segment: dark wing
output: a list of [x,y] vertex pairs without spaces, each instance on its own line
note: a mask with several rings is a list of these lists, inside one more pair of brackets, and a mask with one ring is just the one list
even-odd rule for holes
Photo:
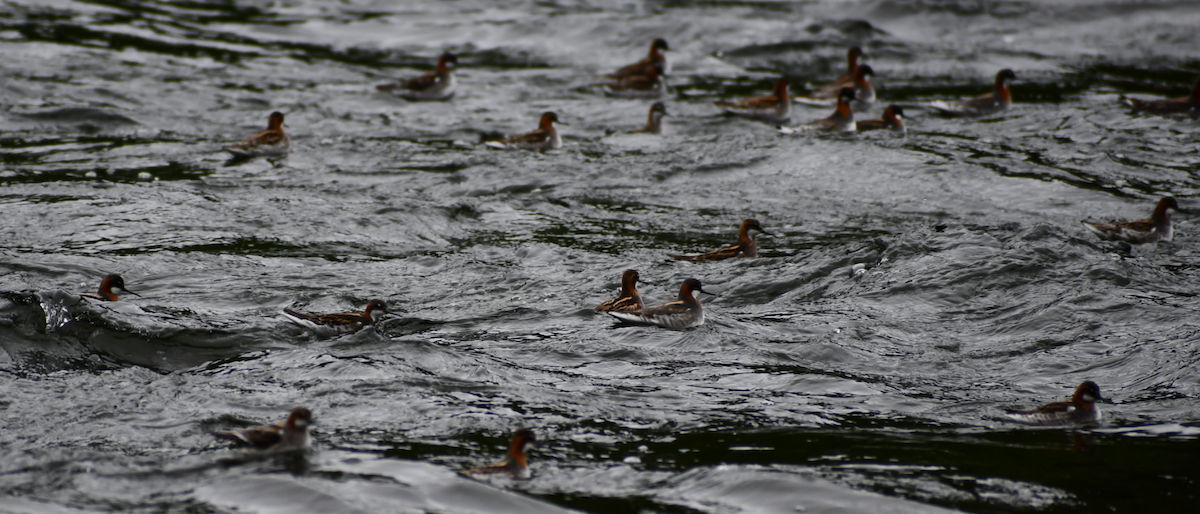
[[1000,102],[993,91],[979,96],[966,101],[962,103],[963,110],[968,112],[981,111],[988,111],[1000,107]]
[[636,75],[620,79],[607,85],[609,88],[623,90],[650,90],[656,88],[660,82],[656,78],[649,75]]
[[1067,402],[1057,402],[1048,404],[1028,412],[1039,414],[1052,415],[1050,416],[1068,414],[1075,411],[1077,408],[1073,403]]
[[1079,407],[1070,402],[1056,402],[1031,410],[1007,410],[1006,413],[1010,418],[1023,423],[1039,425],[1054,425],[1072,422],[1072,419]]
[[368,320],[362,313],[336,313],[332,314],[320,315],[320,323],[324,324],[337,326],[359,324],[369,324]]
[[503,464],[496,464],[496,465],[473,468],[462,471],[462,473],[470,475],[483,474],[490,474],[506,472],[507,470]]
[[805,124],[805,126],[810,130],[817,130],[836,131],[840,129],[836,121],[830,118],[828,118],[812,121]]
[[1126,231],[1141,232],[1152,232],[1156,227],[1154,221],[1150,219],[1144,219],[1146,220],[1141,220],[1118,223],[1114,224],[1118,228]]
[[654,64],[649,56],[637,62],[629,65],[628,65],[614,72],[605,75],[606,77],[620,79],[637,76],[650,74],[650,68],[654,67]]
[[289,308],[285,308],[283,311],[287,314],[296,318],[309,321],[315,323],[319,323],[320,316],[312,314],[295,311]]
[[314,314],[302,313],[286,308],[283,310],[287,314],[316,324],[330,326],[347,326],[357,324],[370,324],[367,319],[362,313],[350,313]]
[[1189,102],[1187,97],[1179,99],[1151,100],[1142,100],[1121,96],[1121,100],[1136,109],[1161,114],[1165,114],[1184,113],[1190,111],[1193,107]]
[[686,313],[688,308],[681,299],[676,301],[639,310],[632,313],[646,317],[656,317],[676,315]]
[[626,323],[654,325],[675,329],[681,329],[696,325],[699,317],[684,301],[680,300],[631,312],[609,312],[610,315]]
[[873,119],[869,120],[859,121],[855,124],[858,131],[885,129],[889,128],[889,127],[885,119]]
[[639,296],[625,296],[603,303],[595,308],[596,312],[606,311],[627,312],[635,311],[644,307],[644,306]]
[[721,249],[716,250],[697,256],[696,262],[717,261],[738,257],[744,255],[744,250],[741,244],[737,243]]
[[463,474],[470,475],[504,474],[518,479],[522,475],[520,467],[516,462],[510,459],[506,459],[505,461],[497,464],[469,469],[462,471]]
[[268,448],[274,446],[282,441],[282,435],[283,423],[275,423],[277,424],[266,425],[255,427],[242,431],[218,432],[213,433],[214,436],[252,446],[258,448]]
[[669,255],[672,259],[696,262],[701,262],[718,261],[738,257],[743,254],[743,249],[741,243],[735,243],[735,244],[716,250],[699,255],[692,256],[682,255]]
[[384,84],[376,86],[378,91],[389,93],[398,90],[405,90],[418,92],[427,90],[435,86],[439,83],[440,75],[435,69],[417,77],[395,83]]
[[779,104],[780,100],[777,95],[772,95],[753,97],[735,102],[724,102],[726,101],[717,102],[718,105],[737,109],[769,109],[774,108]]
[[1100,223],[1083,221],[1082,225],[1102,239],[1109,240],[1133,242],[1147,242],[1147,237],[1154,233],[1156,227],[1152,219],[1113,223]]
[[551,136],[549,132],[543,129],[539,129],[534,131],[508,137],[500,140],[501,143],[508,144],[529,144],[533,145],[542,144],[549,140]]
[[376,86],[377,90],[384,93],[391,93],[396,90],[403,88],[403,83],[389,83],[387,84],[381,84]]
[[416,91],[424,91],[438,84],[440,78],[439,73],[435,70],[426,73],[420,76],[408,80],[401,83],[401,86],[405,89]]
[[229,147],[242,150],[248,150],[263,146],[273,146],[282,142],[285,136],[283,132],[275,130],[266,130],[248,138],[240,143],[234,144]]
[[842,88],[847,87],[855,87],[854,77],[850,74],[846,74],[835,81],[822,87],[815,92],[809,95],[810,98],[825,99],[837,99]]
[[1106,240],[1120,240],[1120,231],[1119,227],[1113,224],[1099,223],[1083,221],[1081,223],[1090,231],[1100,238]]

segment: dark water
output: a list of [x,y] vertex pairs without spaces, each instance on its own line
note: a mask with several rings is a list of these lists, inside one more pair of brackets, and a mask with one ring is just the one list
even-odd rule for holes
[[[1200,11],[1193,2],[669,2],[101,1],[17,0],[0,8],[0,347],[0,512],[548,512],[569,509],[599,513],[868,512],[1194,512],[1200,497],[1200,349],[1198,244],[1193,213],[1177,214],[1175,241],[1126,251],[1085,234],[1078,220],[1144,217],[1165,193],[1200,209],[1200,124],[1135,114],[1116,103],[1117,95],[1182,96],[1200,72]],[[1014,110],[986,120],[945,119],[910,108],[908,136],[787,137],[762,124],[720,115],[711,101],[764,92],[781,72],[800,94],[839,75],[851,45],[865,47],[881,100],[870,109],[985,93],[999,68],[1015,69]],[[707,324],[684,332],[619,326],[590,308],[614,295],[622,269],[640,269],[648,301],[672,300],[682,279],[695,276],[719,296],[706,300]],[[669,135],[623,135],[644,122],[649,102],[606,98],[589,86],[596,74],[644,56],[649,40],[662,36],[672,47]],[[208,431],[281,418],[296,404],[315,411],[317,451],[308,457],[250,459],[209,436]],[[1111,399],[1103,425],[1087,429],[1031,429],[1004,420],[1003,409],[1060,400],[1089,378]],[[280,319],[283,306],[326,312],[360,308],[371,298],[385,299],[399,315],[374,331],[322,340]],[[461,92],[449,103],[410,103],[376,94],[372,85],[427,70],[442,50],[459,52]],[[510,432],[523,425],[538,431],[532,481],[477,483],[454,472],[497,459]],[[261,129],[272,110],[286,112],[294,153],[276,166],[262,159],[228,167],[219,147]],[[758,259],[698,266],[663,259],[728,244],[748,216],[772,230]],[[483,139],[532,129],[545,109],[564,119],[564,150],[543,155],[477,147]],[[107,307],[78,302],[107,273],[121,273],[138,297]],[[829,109],[800,107],[793,122],[824,117]]]

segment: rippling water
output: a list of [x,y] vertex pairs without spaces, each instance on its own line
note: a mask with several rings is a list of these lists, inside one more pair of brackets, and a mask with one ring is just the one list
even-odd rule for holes
[[[0,512],[760,512],[1184,512],[1200,502],[1196,457],[1200,432],[1200,299],[1194,214],[1177,214],[1175,241],[1131,250],[1092,239],[1077,221],[1144,217],[1166,193],[1195,210],[1200,174],[1197,121],[1131,114],[1116,96],[1182,96],[1200,72],[1200,12],[1192,2],[1079,1],[661,2],[121,1],[15,0],[0,10],[0,292],[0,492]],[[781,136],[768,125],[721,115],[712,102],[766,92],[781,72],[801,95],[841,74],[848,46],[864,46],[881,100],[866,111],[987,92],[997,69],[1015,69],[1014,110],[985,120],[947,119],[909,107],[909,135]],[[696,277],[718,296],[705,300],[708,323],[687,332],[620,326],[590,308],[614,295],[623,269],[638,268],[650,303],[673,299],[683,278]],[[592,84],[598,74],[642,57],[654,36],[672,44],[668,135],[624,135],[644,122],[649,101],[606,98]],[[296,404],[315,411],[317,451],[308,457],[251,459],[207,432],[282,418]],[[1090,429],[1037,429],[1006,422],[1002,409],[1062,400],[1089,378],[1111,399],[1104,424]],[[343,312],[374,298],[385,299],[399,315],[373,330],[326,340],[283,321],[281,308]],[[461,92],[450,102],[412,103],[377,94],[373,85],[426,71],[444,49],[459,53]],[[538,432],[531,481],[481,483],[455,471],[497,460],[515,427]],[[285,112],[294,150],[285,161],[229,163],[219,147],[260,130],[272,110]],[[667,261],[665,254],[707,251],[732,241],[747,216],[768,228],[758,259],[702,265]],[[546,109],[561,114],[565,148],[546,154],[490,150],[478,142],[531,129]],[[107,273],[121,273],[139,297],[102,307],[78,301]],[[799,107],[792,122],[824,117],[828,108]]]

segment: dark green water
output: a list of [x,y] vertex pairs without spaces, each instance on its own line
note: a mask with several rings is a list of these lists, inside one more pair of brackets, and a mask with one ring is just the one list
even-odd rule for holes
[[[690,513],[899,512],[1193,512],[1200,501],[1200,331],[1198,122],[1129,113],[1117,96],[1182,96],[1200,73],[1200,10],[1189,2],[625,2],[17,1],[0,7],[0,452],[0,512],[503,512]],[[909,135],[782,136],[768,125],[721,115],[713,101],[766,93],[781,72],[801,95],[841,74],[849,45],[865,48],[880,98],[862,117],[877,117],[887,103],[914,104],[986,93],[998,69],[1016,70],[1012,111],[982,120],[944,118],[907,107]],[[685,278],[700,278],[708,291],[705,326],[681,332],[619,325],[590,309],[614,295],[625,268],[639,269],[648,302],[669,301]],[[642,57],[654,36],[671,42],[667,135],[623,134],[644,123],[650,101],[608,98],[591,86],[597,75]],[[250,459],[207,432],[280,419],[297,404],[314,410],[316,451],[305,457]],[[1032,428],[1009,422],[1002,411],[1066,399],[1083,380],[1095,380],[1109,399],[1103,424],[1084,428]],[[1180,199],[1174,241],[1128,250],[1086,234],[1079,219],[1141,219],[1167,193]],[[375,330],[327,340],[282,319],[284,306],[325,313],[355,309],[384,298],[398,315]],[[459,93],[449,102],[411,103],[377,94],[373,85],[427,71],[445,49],[460,54]],[[533,428],[541,440],[528,482],[475,482],[455,471],[495,461],[515,428]],[[229,164],[220,147],[260,130],[273,110],[285,112],[294,150],[285,161]],[[490,150],[479,141],[532,129],[546,109],[560,113],[565,147],[547,154]],[[696,265],[664,258],[728,245],[749,216],[777,235],[762,238],[759,259]],[[78,301],[108,273],[120,273],[141,297],[103,306]],[[796,107],[792,123],[827,116],[828,108]]]

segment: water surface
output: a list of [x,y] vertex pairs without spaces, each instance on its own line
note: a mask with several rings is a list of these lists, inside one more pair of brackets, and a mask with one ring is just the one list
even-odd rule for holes
[[[1194,462],[1200,433],[1199,273],[1194,213],[1177,213],[1175,241],[1131,249],[1095,240],[1078,221],[1141,218],[1167,193],[1194,210],[1200,182],[1197,122],[1129,113],[1117,95],[1182,96],[1199,74],[1200,12],[1189,2],[619,2],[15,1],[0,11],[0,292],[0,484],[2,512],[558,512],[637,513],[824,512],[1182,512],[1200,502]],[[1013,111],[983,120],[942,118],[910,106],[908,135],[782,136],[766,124],[724,116],[711,102],[767,92],[781,73],[800,95],[842,74],[847,47],[863,46],[881,100],[859,114],[875,118],[888,103],[913,104],[985,93],[999,68],[1016,70]],[[682,332],[619,325],[590,309],[614,295],[623,269],[638,268],[648,302],[670,301],[688,276],[705,284],[706,325]],[[643,56],[652,38],[665,37],[673,48],[666,136],[623,134],[644,123],[650,101],[606,98],[592,85],[597,75]],[[233,450],[207,432],[281,419],[297,404],[317,413],[313,455],[259,458]],[[1030,428],[1006,421],[1002,411],[1066,399],[1083,380],[1095,380],[1109,399],[1103,425],[1079,429]],[[459,53],[461,92],[450,102],[410,103],[375,93],[373,85],[427,71],[445,50]],[[337,338],[317,338],[279,316],[285,306],[316,312],[349,311],[383,298],[398,314],[375,329]],[[532,427],[541,439],[528,482],[475,482],[455,471],[497,460],[516,427]],[[229,163],[219,147],[260,130],[273,110],[285,112],[294,150],[285,161]],[[759,259],[693,266],[664,258],[728,245],[749,216],[777,235],[762,239]],[[493,151],[480,141],[532,129],[542,111],[558,111],[566,145],[551,154]],[[120,273],[141,297],[103,306],[79,301],[107,273]],[[827,116],[828,108],[798,107],[793,123]]]

